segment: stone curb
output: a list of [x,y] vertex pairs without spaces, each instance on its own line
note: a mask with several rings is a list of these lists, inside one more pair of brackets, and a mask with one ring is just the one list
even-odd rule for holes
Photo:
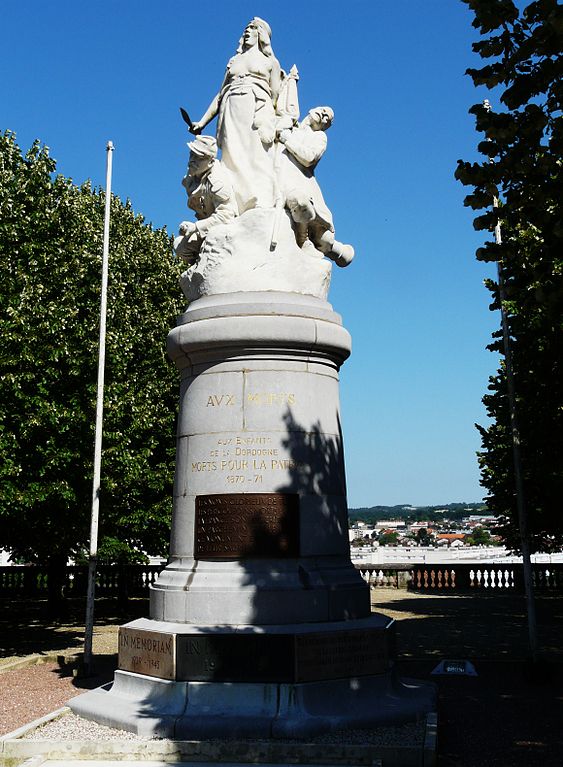
[[32,655],[13,661],[4,664],[0,664],[0,674],[13,670],[24,668],[29,666],[38,665],[49,662],[56,662],[57,658],[60,653],[54,654],[38,655]]
[[69,713],[71,709],[67,706],[64,706],[27,724],[24,725],[19,728],[4,735],[0,736],[0,754],[3,750],[4,742],[23,738],[29,732],[60,717]]
[[4,664],[0,663],[0,674],[10,671],[51,662],[56,663],[66,662],[70,659],[74,659],[76,656],[80,655],[82,651],[70,650],[61,650],[55,652],[44,654],[36,654],[27,656]]
[[399,746],[317,743],[293,743],[269,741],[182,741],[160,740],[133,741],[129,740],[97,741],[88,740],[78,741],[22,740],[23,736],[39,726],[69,713],[69,707],[63,707],[0,738],[0,763],[6,767],[11,767],[24,761],[42,757],[42,761],[50,759],[81,760],[127,760],[141,761],[158,760],[168,762],[225,762],[242,764],[257,763],[325,765],[352,765],[375,767],[380,762],[386,767],[436,767],[436,740],[437,718],[435,713],[427,714],[424,742],[422,746]]

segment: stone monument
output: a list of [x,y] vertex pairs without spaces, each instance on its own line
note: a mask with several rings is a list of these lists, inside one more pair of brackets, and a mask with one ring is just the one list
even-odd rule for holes
[[[151,590],[150,618],[135,621],[119,629],[119,668],[110,689],[101,688],[71,700],[70,707],[80,715],[143,734],[184,739],[216,737],[305,737],[329,730],[406,720],[432,708],[432,689],[398,680],[393,668],[393,621],[370,611],[369,589],[350,561],[345,480],[338,386],[338,370],[350,353],[350,336],[327,300],[332,263],[345,268],[355,255],[352,247],[336,240],[333,219],[313,173],[327,146],[327,131],[335,117],[329,106],[315,107],[300,121],[295,66],[286,75],[273,54],[269,24],[256,17],[247,25],[218,93],[199,122],[194,123],[183,113],[193,135],[184,186],[197,221],[183,221],[174,248],[187,267],[180,280],[189,306],[169,335],[168,351],[182,373],[170,559]],[[216,137],[201,133],[215,116],[217,121]]]

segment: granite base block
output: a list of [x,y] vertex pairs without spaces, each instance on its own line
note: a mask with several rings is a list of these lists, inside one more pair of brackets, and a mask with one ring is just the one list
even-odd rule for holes
[[176,722],[185,709],[187,696],[187,683],[150,678],[141,675],[116,671],[113,684],[105,685],[72,699],[68,705],[75,714],[109,727],[113,727],[135,733],[143,737],[174,738]]
[[355,620],[305,624],[212,626],[170,623],[148,619],[139,619],[119,628],[119,653],[118,666],[120,670],[161,679],[186,682],[273,683],[298,683],[369,676],[386,673],[390,669],[394,655],[394,620],[376,613],[369,617]]
[[414,720],[428,712],[435,710],[435,687],[429,684],[405,683],[392,672],[370,677],[299,684],[248,684],[244,683],[170,682],[118,670],[112,688],[99,688],[71,700],[69,706],[77,715],[145,736],[154,736],[181,740],[215,738],[305,738],[332,731],[353,728],[367,728],[390,723],[398,724]]

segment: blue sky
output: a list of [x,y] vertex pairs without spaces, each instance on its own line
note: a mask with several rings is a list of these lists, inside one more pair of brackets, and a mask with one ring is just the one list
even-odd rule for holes
[[347,270],[334,269],[329,299],[353,337],[353,354],[342,370],[341,394],[350,507],[403,503],[419,505],[482,499],[475,453],[480,443],[473,423],[486,421],[481,399],[497,361],[485,348],[499,319],[488,310],[489,298],[482,282],[491,269],[475,261],[474,252],[484,237],[472,231],[472,213],[463,207],[464,189],[453,178],[457,158],[475,160],[478,138],[468,108],[488,94],[474,88],[464,69],[479,64],[470,47],[478,35],[471,25],[472,15],[460,0],[349,0],[345,3],[310,0],[304,4],[216,0],[212,3],[174,1],[24,0],[4,6],[0,37],[4,68],[0,129],[13,129],[23,150],[37,137],[49,146],[61,172],[78,183],[90,178],[96,186],[104,183],[106,140],[115,142],[113,190],[155,225],[173,231],[186,215],[184,191],[180,184],[187,160],[187,133],[177,110],[181,104],[198,120],[216,92],[246,22],[255,14],[267,19],[273,30],[272,46],[284,70],[296,63],[300,73],[299,93],[302,115],[313,106],[327,104],[336,110],[328,148],[316,173],[334,217],[338,239],[354,244],[357,258]]

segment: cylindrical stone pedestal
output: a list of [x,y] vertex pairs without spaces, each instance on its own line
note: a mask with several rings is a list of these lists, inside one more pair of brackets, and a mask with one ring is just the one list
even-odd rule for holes
[[159,620],[203,624],[271,624],[346,620],[370,615],[368,588],[350,562],[343,449],[339,409],[338,370],[350,352],[350,337],[328,303],[298,294],[241,293],[203,298],[192,304],[168,338],[169,353],[182,372],[170,562],[151,592],[151,618]]
[[191,305],[169,336],[169,352],[182,373],[170,561],[151,589],[150,619],[139,619],[119,629],[119,667],[111,691],[100,689],[71,700],[70,707],[80,715],[142,734],[181,739],[216,737],[304,737],[328,730],[410,720],[433,707],[433,690],[427,686],[405,684],[393,674],[393,620],[371,613],[368,587],[350,562],[345,479],[337,372],[350,352],[350,337],[326,301],[289,292],[238,293],[202,297]]

